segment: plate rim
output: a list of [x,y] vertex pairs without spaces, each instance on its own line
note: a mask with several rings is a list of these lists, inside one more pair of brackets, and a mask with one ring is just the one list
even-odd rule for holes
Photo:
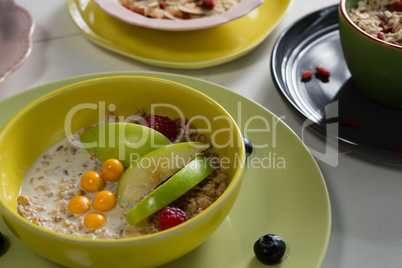
[[[86,22],[82,17],[78,9],[74,6],[77,0],[66,0],[66,7],[68,15],[74,24],[84,36],[96,44],[106,49],[125,56],[151,65],[179,69],[197,69],[210,67],[222,64],[240,58],[254,49],[266,39],[269,35],[278,25],[289,11],[292,5],[294,0],[284,0],[287,4],[286,8],[282,12],[282,13],[271,27],[265,30],[264,34],[250,45],[245,46],[244,44],[242,50],[234,49],[227,55],[222,55],[218,57],[210,59],[206,59],[190,62],[185,62],[162,60],[153,59],[138,55],[132,52],[125,51],[121,46],[117,46],[109,42],[107,38],[102,37],[95,34],[93,35],[85,31],[80,23]],[[209,31],[215,27],[209,29],[190,31],[180,31],[183,35],[187,32],[191,33],[199,31]],[[255,9],[256,10],[263,8],[267,1],[267,0]],[[156,34],[159,30],[143,28]],[[96,5],[96,7],[100,9],[93,1],[89,0],[88,5]],[[91,31],[93,29],[86,24]],[[76,19],[82,20],[79,23]],[[226,25],[216,26],[219,27],[223,27]],[[277,2],[282,0],[273,0]],[[134,27],[140,27],[138,26],[131,25]]]
[[[46,93],[40,92],[39,97],[32,98],[29,95],[60,83],[73,83],[90,79],[107,76],[132,75],[138,75],[155,77],[165,79],[171,79],[176,82],[186,84],[186,82],[182,82],[182,80],[195,81],[201,83],[208,84],[220,89],[233,95],[236,97],[249,102],[253,105],[255,105],[262,109],[270,115],[278,119],[297,142],[302,146],[304,151],[309,155],[311,164],[312,164],[319,175],[320,186],[325,190],[324,194],[326,203],[326,213],[324,218],[327,220],[326,231],[323,240],[324,245],[320,252],[320,256],[317,260],[318,267],[320,267],[324,261],[329,244],[331,234],[332,220],[331,204],[327,186],[323,174],[316,161],[306,146],[293,130],[282,120],[265,107],[254,101],[215,83],[201,79],[178,74],[163,72],[137,71],[116,71],[114,72],[104,72],[75,76],[53,81],[37,86],[16,94],[0,101],[0,107],[10,102],[16,101],[21,98],[28,96],[29,103],[38,98],[51,91],[46,90]],[[8,120],[0,118],[0,124],[2,123],[6,124]],[[225,104],[220,104],[225,108]],[[10,119],[13,115],[7,117]],[[243,183],[248,183],[244,181]]]

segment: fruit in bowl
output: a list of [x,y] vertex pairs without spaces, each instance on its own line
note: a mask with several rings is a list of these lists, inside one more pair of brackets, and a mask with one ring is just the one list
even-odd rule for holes
[[399,39],[400,29],[396,28],[392,28],[392,19],[395,14],[400,14],[400,11],[393,10],[399,6],[402,1],[389,1],[391,0],[375,1],[375,6],[372,0],[359,2],[359,0],[341,0],[339,7],[339,28],[342,47],[345,59],[350,72],[355,83],[362,92],[375,101],[386,106],[402,109],[402,89],[399,77],[402,58],[402,46]]
[[205,29],[221,25],[242,17],[246,15],[264,2],[264,0],[203,0],[195,1],[191,0],[187,1],[179,0],[166,0],[158,1],[154,0],[146,1],[124,0],[93,0],[104,12],[120,20],[130,24],[147,28],[170,31],[187,31]]
[[[156,78],[125,76],[95,79],[82,82],[59,89],[35,101],[23,109],[9,121],[0,134],[0,152],[7,152],[7,156],[1,155],[0,210],[7,225],[26,244],[41,255],[65,266],[74,267],[109,265],[140,267],[158,266],[182,256],[207,239],[226,217],[234,203],[240,188],[245,159],[244,144],[239,130],[232,118],[221,106],[200,92],[177,83]],[[193,197],[195,192],[200,191],[215,173],[227,178],[227,184],[212,201],[196,213],[192,213],[194,206],[186,201],[186,195]],[[164,127],[160,125],[144,123],[144,118],[151,115],[158,115],[177,120],[177,138],[163,137]],[[25,192],[24,183],[41,199],[47,198],[43,206],[32,206],[37,200]],[[186,159],[177,165],[164,161],[172,154],[174,159]],[[59,202],[55,209],[47,210],[48,203]],[[126,150],[133,154],[125,166]],[[132,112],[138,107],[144,108],[142,114]],[[225,165],[218,165],[218,159],[225,159]],[[136,124],[135,128],[124,128],[129,124]],[[118,146],[119,150],[110,150],[114,145]],[[55,178],[46,184],[47,177]],[[28,128],[31,135],[25,135]],[[37,163],[41,168],[33,168]],[[98,155],[106,157],[99,160]]]

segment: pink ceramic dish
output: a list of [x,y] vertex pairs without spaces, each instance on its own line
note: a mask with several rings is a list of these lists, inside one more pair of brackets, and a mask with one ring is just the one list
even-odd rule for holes
[[118,0],[93,0],[103,11],[116,18],[127,23],[143,27],[154,29],[170,31],[184,31],[204,29],[213,27],[224,24],[231,21],[246,15],[265,1],[263,0],[244,0],[234,7],[225,12],[218,15],[211,16],[186,20],[177,20],[161,19],[149,18],[129,10],[121,5]]
[[19,6],[12,0],[1,0],[0,3],[0,75],[0,83],[4,81],[8,76],[23,64],[31,52],[32,46],[32,36],[35,23],[30,13],[26,10]]

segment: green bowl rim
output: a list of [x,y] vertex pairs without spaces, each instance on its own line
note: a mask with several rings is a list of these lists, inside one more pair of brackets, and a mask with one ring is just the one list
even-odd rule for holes
[[397,49],[402,50],[402,46],[396,45],[376,38],[367,33],[359,27],[349,18],[348,13],[346,10],[346,0],[341,0],[340,3],[339,7],[340,11],[341,14],[350,25],[359,32],[365,36],[378,43],[381,44],[385,45],[389,47]]

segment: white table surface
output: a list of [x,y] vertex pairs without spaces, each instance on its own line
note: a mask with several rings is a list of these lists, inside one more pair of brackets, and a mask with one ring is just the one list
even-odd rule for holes
[[[65,0],[16,0],[17,3],[31,12],[36,22],[33,50],[27,61],[0,85],[0,100],[38,85],[73,76],[93,73],[115,71],[152,71],[167,72],[191,76],[216,83],[245,96],[261,104],[280,117],[302,138],[302,123],[280,96],[275,87],[270,72],[270,58],[274,43],[281,32],[296,20],[311,12],[337,3],[337,0],[294,0],[286,15],[269,37],[250,53],[234,61],[218,66],[195,70],[179,70],[152,66],[108,51],[95,45],[83,36],[70,19],[65,8]],[[389,166],[362,159],[348,151],[338,151],[329,157],[338,157],[338,164],[333,166],[317,158],[328,188],[332,210],[332,228],[330,241],[323,267],[402,267],[402,194],[402,167]],[[324,141],[314,134],[304,131],[303,138],[310,149],[319,151],[326,147]]]

